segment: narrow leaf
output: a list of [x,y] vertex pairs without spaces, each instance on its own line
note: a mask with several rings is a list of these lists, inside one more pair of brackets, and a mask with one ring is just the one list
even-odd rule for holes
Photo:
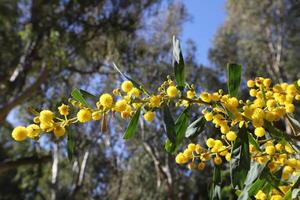
[[216,165],[214,169],[213,180],[213,182],[211,190],[210,199],[213,200],[219,200],[223,199],[221,197],[221,170],[220,166],[218,166]]
[[230,62],[227,66],[227,75],[228,91],[230,95],[234,97],[238,97],[238,95],[240,88],[241,78],[241,74],[242,66],[237,64],[231,63]]
[[242,128],[238,133],[238,137],[234,144],[232,154],[232,159],[230,163],[231,177],[231,182],[233,186],[233,188],[239,189],[243,188],[244,182],[247,176],[247,174],[250,168],[250,163],[249,146],[249,142],[246,128]]
[[205,127],[205,123],[206,121],[204,117],[202,116],[196,120],[189,125],[185,133],[185,137],[190,138],[194,138],[198,136],[204,129]]
[[176,141],[175,125],[172,115],[168,106],[166,105],[164,105],[163,108],[163,116],[165,129],[167,136],[170,141],[170,142],[175,143]]
[[140,114],[140,111],[142,110],[138,109],[132,118],[123,136],[123,139],[129,139],[133,137],[135,133],[137,127]]
[[94,101],[98,101],[98,97],[92,94],[85,90],[80,89],[80,93],[81,93],[83,97],[87,99],[88,98],[92,99]]
[[90,106],[85,99],[79,89],[75,88],[71,93],[71,96],[76,100],[87,107],[91,107]]
[[178,39],[174,36],[173,37],[173,62],[174,70],[176,81],[180,90],[183,90],[185,85],[185,66],[182,53],[180,47],[180,43]]

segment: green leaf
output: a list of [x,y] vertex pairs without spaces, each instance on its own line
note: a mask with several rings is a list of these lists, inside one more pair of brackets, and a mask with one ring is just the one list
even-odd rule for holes
[[123,139],[129,139],[133,137],[137,128],[139,118],[141,110],[139,109],[138,109],[132,118],[123,136]]
[[262,165],[256,162],[252,162],[251,165],[250,170],[249,170],[245,181],[245,185],[239,196],[238,200],[246,200],[251,196],[255,195],[262,187],[266,182],[266,180],[257,179],[259,178],[266,165],[267,164],[264,164]]
[[175,125],[172,115],[168,106],[166,105],[164,105],[162,109],[163,109],[163,116],[164,122],[166,133],[167,136],[171,143],[175,143],[176,141]]
[[178,147],[182,142],[185,136],[185,133],[189,124],[190,110],[190,106],[183,111],[177,119],[175,123],[176,139],[176,146]]
[[176,144],[171,142],[168,138],[165,142],[165,150],[168,152],[173,154],[174,153],[175,153],[176,148]]
[[240,88],[241,78],[241,74],[242,66],[238,64],[230,63],[227,66],[227,76],[228,90],[229,94],[233,97],[238,97],[238,95]]
[[221,197],[221,170],[220,166],[216,165],[215,165],[213,177],[213,182],[210,195],[210,199],[213,200],[219,200],[223,199]]
[[261,152],[263,151],[261,150],[259,145],[257,143],[253,137],[251,133],[248,133],[248,137],[250,144],[252,144],[256,149],[257,150]]
[[180,47],[180,43],[178,39],[174,36],[173,37],[173,62],[174,70],[176,81],[180,90],[183,90],[185,85],[185,66],[182,54]]
[[90,106],[85,99],[79,89],[75,88],[71,93],[71,96],[76,100],[87,107],[91,107]]
[[80,89],[80,92],[84,98],[88,99],[89,98],[96,102],[98,101],[98,97],[92,94],[85,90]]
[[71,161],[73,159],[75,150],[75,145],[73,137],[71,131],[68,131],[67,134],[67,153],[69,161]]
[[198,136],[205,128],[205,123],[206,121],[204,117],[202,116],[196,120],[189,125],[185,133],[185,137],[190,138],[194,138]]
[[175,123],[175,127],[176,139],[175,143],[173,143],[168,139],[165,144],[165,149],[170,153],[174,153],[180,145],[182,142],[185,136],[185,133],[188,126],[189,121],[190,109],[189,107],[183,111],[177,119]]
[[242,189],[248,172],[250,168],[250,162],[249,147],[249,143],[248,136],[246,128],[241,128],[238,133],[238,137],[234,144],[232,152],[232,159],[230,163],[231,177],[231,182],[233,186],[233,188],[238,189]]

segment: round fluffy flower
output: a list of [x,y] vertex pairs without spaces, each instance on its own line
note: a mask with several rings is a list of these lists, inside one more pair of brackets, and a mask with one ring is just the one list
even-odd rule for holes
[[155,117],[155,113],[151,111],[149,111],[144,114],[144,119],[149,122],[153,121],[154,117]]
[[54,113],[52,111],[48,110],[44,110],[40,112],[40,116],[39,118],[42,123],[49,123],[53,120],[54,116]]
[[260,127],[256,128],[254,132],[257,137],[263,137],[265,134],[265,129],[263,127]]
[[65,128],[61,126],[57,126],[53,129],[55,130],[53,131],[55,136],[58,138],[64,136],[65,132]]
[[169,86],[167,89],[167,95],[170,97],[176,97],[178,93],[178,91],[176,87],[174,86]]
[[134,87],[134,88],[131,89],[129,93],[129,94],[133,96],[138,97],[140,96],[140,90],[139,89]]
[[185,157],[183,153],[179,153],[176,157],[175,159],[176,163],[181,164],[186,164],[184,163],[188,162],[188,158]]
[[61,115],[65,115],[65,116],[69,115],[69,108],[71,108],[67,105],[63,104],[59,107],[58,108],[59,112]]
[[26,128],[22,126],[19,126],[15,128],[14,129],[12,132],[12,136],[14,140],[18,141],[22,141],[26,139],[28,132]]
[[217,165],[223,164],[222,163],[222,158],[218,156],[217,155],[214,159],[214,163]]
[[206,145],[210,148],[214,147],[215,143],[215,140],[213,138],[209,138],[208,140],[207,138]]
[[154,96],[151,96],[150,99],[150,106],[153,107],[159,107],[161,102],[161,97],[158,95]]
[[265,150],[268,155],[274,155],[276,150],[274,146],[272,145],[270,145],[266,147]]
[[112,107],[113,103],[113,98],[110,94],[106,93],[105,93],[101,95],[99,100],[101,105],[105,107],[105,108],[109,108]]
[[235,141],[237,137],[236,133],[232,131],[229,131],[226,135],[227,140],[231,141]]
[[247,87],[251,88],[255,86],[255,82],[252,80],[248,80],[247,83]]
[[39,126],[35,124],[32,124],[26,127],[27,131],[27,135],[29,138],[33,138],[38,137],[41,131],[40,127]]
[[119,112],[121,112],[125,110],[126,110],[127,104],[126,100],[120,100],[116,102],[115,106],[115,110]]
[[124,81],[121,86],[122,90],[127,93],[128,92],[130,92],[133,87],[133,83],[130,81]]
[[209,103],[211,100],[211,95],[210,94],[206,92],[202,92],[200,95],[200,99],[205,102]]
[[92,118],[92,114],[90,110],[86,109],[82,109],[77,113],[77,117],[78,121],[84,123],[90,121]]

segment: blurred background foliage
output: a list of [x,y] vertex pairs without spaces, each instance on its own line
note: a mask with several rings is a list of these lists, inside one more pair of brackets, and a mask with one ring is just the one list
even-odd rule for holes
[[[172,52],[171,40],[173,35],[181,36],[183,23],[190,18],[182,1],[158,0],[126,1],[122,0],[55,0],[51,1],[35,0],[0,0],[0,167],[0,199],[180,199],[208,199],[208,187],[211,183],[211,171],[208,169],[203,172],[189,172],[183,167],[176,165],[173,156],[166,153],[163,146],[165,138],[161,117],[158,113],[155,123],[149,124],[142,122],[138,133],[133,140],[124,142],[121,137],[127,123],[115,116],[109,116],[108,132],[100,133],[100,123],[91,123],[87,126],[77,126],[70,129],[75,141],[75,155],[72,161],[68,161],[66,150],[66,138],[53,143],[50,135],[42,137],[39,141],[28,141],[18,144],[12,140],[10,135],[13,125],[30,123],[31,114],[26,111],[29,106],[39,110],[45,108],[55,110],[61,102],[67,102],[70,93],[75,87],[87,90],[96,95],[106,92],[110,92],[121,83],[120,77],[113,69],[111,65],[114,61],[124,71],[147,85],[153,92],[172,70]],[[196,62],[195,54],[196,48],[193,41],[188,41],[183,52],[188,70],[189,83],[195,83],[197,91],[224,88],[225,74],[225,67],[228,62],[237,62],[243,65],[246,79],[259,75],[267,76],[276,81],[296,80],[299,76],[300,26],[300,2],[296,0],[260,0],[248,1],[227,0],[227,18],[215,36],[214,43],[208,54],[212,65],[206,66]],[[213,127],[207,127],[206,133],[197,141],[201,143],[207,137],[214,133]],[[227,199],[234,198],[228,185],[223,192]],[[193,116],[196,117],[200,110],[194,110]],[[228,184],[224,173],[224,185]]]

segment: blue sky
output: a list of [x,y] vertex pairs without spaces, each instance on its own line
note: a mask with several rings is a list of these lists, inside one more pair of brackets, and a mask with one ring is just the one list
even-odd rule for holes
[[223,24],[226,15],[225,8],[225,0],[183,0],[188,10],[188,11],[192,18],[191,22],[185,22],[183,29],[182,40],[185,41],[188,39],[192,39],[196,43],[197,49],[196,57],[198,62],[202,64],[209,65],[209,61],[207,57],[208,55],[208,50],[211,46],[213,41],[214,36],[219,27]]

